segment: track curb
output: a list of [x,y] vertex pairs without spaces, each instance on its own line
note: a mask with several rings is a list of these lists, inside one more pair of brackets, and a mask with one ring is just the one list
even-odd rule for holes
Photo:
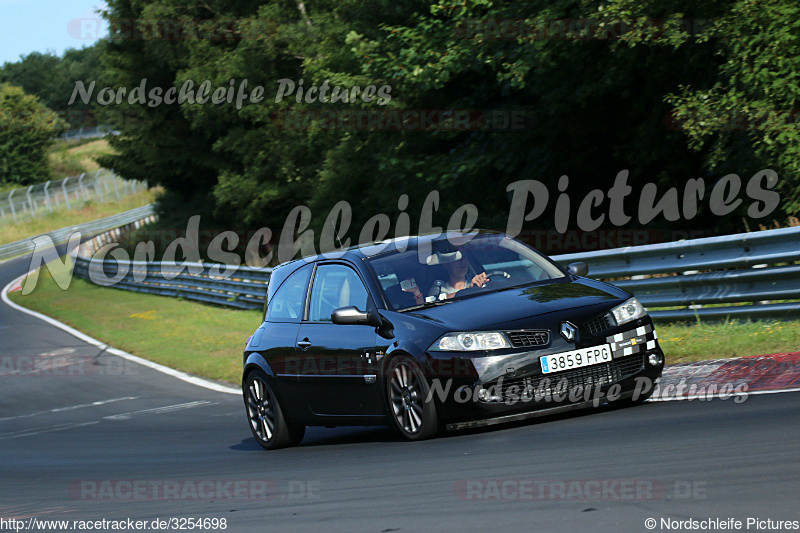
[[666,367],[651,401],[674,401],[719,398],[726,399],[731,397],[781,393],[800,391],[800,352],[791,352],[720,359],[674,364]]

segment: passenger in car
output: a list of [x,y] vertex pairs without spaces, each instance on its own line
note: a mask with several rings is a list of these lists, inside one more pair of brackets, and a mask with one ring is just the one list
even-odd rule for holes
[[398,261],[393,266],[398,283],[385,288],[384,291],[390,303],[396,310],[411,307],[425,303],[425,298],[415,278],[421,274],[419,269],[420,265],[410,261]]

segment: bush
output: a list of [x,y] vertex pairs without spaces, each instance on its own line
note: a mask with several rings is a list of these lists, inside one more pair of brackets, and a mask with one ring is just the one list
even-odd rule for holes
[[50,176],[47,163],[46,150],[54,142],[54,138],[65,128],[65,123],[52,111],[40,103],[37,97],[26,94],[21,88],[6,84],[0,84],[0,183],[26,185],[48,180]]

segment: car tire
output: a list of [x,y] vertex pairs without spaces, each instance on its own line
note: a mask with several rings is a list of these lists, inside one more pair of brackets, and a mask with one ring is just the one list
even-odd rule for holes
[[418,364],[409,356],[398,356],[391,359],[388,364],[385,382],[385,391],[388,408],[388,414],[393,426],[406,440],[422,440],[432,438],[438,433],[439,427],[435,402],[432,397],[427,401],[430,394],[430,387]]
[[270,450],[282,448],[299,444],[305,434],[305,426],[289,423],[284,417],[281,407],[265,373],[260,370],[254,370],[248,374],[243,390],[244,403],[251,431],[258,442],[263,448]]

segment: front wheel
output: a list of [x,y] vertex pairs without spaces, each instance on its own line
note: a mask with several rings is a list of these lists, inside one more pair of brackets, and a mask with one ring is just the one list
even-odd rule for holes
[[260,445],[266,449],[271,450],[299,444],[305,434],[305,426],[288,423],[285,419],[277,398],[268,382],[266,374],[260,370],[255,370],[248,375],[243,391],[244,401],[251,431]]
[[386,392],[391,419],[394,427],[403,437],[409,440],[424,440],[435,436],[438,431],[438,423],[434,398],[427,399],[430,394],[430,387],[418,365],[412,358],[405,356],[398,356],[391,360],[388,369],[386,384]]

